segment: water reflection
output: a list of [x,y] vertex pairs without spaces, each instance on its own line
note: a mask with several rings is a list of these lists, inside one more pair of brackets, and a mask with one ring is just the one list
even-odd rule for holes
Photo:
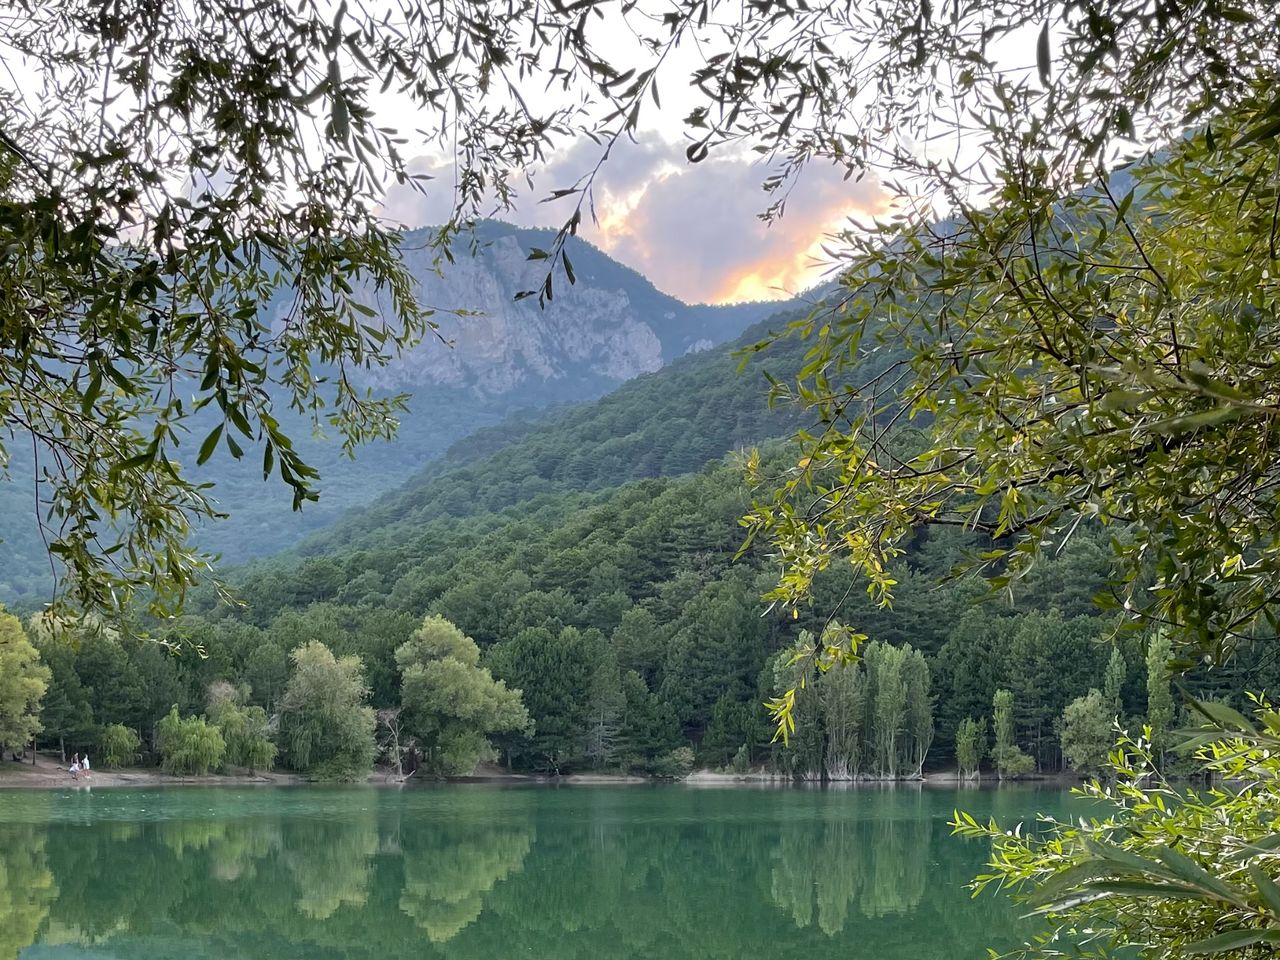
[[35,940],[38,932],[47,922],[51,905],[57,896],[58,889],[48,863],[45,847],[46,832],[38,827],[27,825],[9,826],[0,824],[0,960],[12,960],[25,947]]
[[876,792],[862,799],[871,810],[869,816],[854,821],[829,810],[821,822],[784,825],[775,853],[771,890],[774,901],[789,914],[798,928],[815,924],[830,937],[843,932],[852,911],[868,919],[908,913],[918,907],[925,894],[929,870],[934,823],[925,813],[919,791]]
[[[162,956],[270,958],[321,953],[336,958],[448,957],[452,960],[489,960],[514,954],[559,960],[641,958],[734,958],[762,951],[784,959],[977,957],[1014,941],[1013,910],[996,897],[971,902],[962,885],[982,863],[984,850],[952,840],[944,825],[958,795],[925,791],[692,791],[643,789],[560,790],[277,791],[237,795],[220,791],[97,792],[92,810],[63,795],[0,798],[0,960],[63,956],[50,948],[63,943],[123,960],[153,960]],[[1044,805],[1045,795],[977,793],[960,800],[972,810],[1016,817]]]
[[404,884],[398,906],[433,943],[448,942],[482,914],[486,897],[496,885],[521,869],[531,847],[531,830],[526,826],[488,826],[465,824],[447,832],[429,825],[416,824],[403,834]]

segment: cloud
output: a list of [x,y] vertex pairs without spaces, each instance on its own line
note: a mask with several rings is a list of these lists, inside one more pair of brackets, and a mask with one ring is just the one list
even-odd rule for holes
[[[761,187],[768,169],[745,159],[713,156],[699,164],[688,164],[680,144],[653,141],[618,144],[592,184],[596,223],[585,213],[580,235],[643,274],[662,290],[690,302],[717,302],[777,298],[795,294],[821,280],[824,269],[818,246],[825,236],[842,227],[849,216],[883,212],[887,196],[873,180],[845,181],[839,169],[814,166],[805,171],[787,199],[785,216],[769,225],[757,217],[771,202]],[[573,199],[537,203],[553,189],[571,187],[597,164],[600,147],[583,141],[557,155],[536,175],[534,193],[525,192],[514,211],[501,212],[501,217],[526,226],[558,226],[571,214]],[[424,167],[438,178],[424,196],[400,186],[389,192],[383,209],[387,215],[410,226],[440,223],[450,214],[452,177],[447,169]]]

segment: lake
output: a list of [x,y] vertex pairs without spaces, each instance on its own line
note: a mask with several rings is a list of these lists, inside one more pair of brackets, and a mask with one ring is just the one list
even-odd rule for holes
[[399,789],[299,787],[6,792],[0,795],[0,960],[59,960],[90,955],[118,960],[173,958],[420,958],[564,960],[802,958],[806,960],[980,960],[988,946],[1008,949],[1025,929],[1016,906],[994,894],[972,900],[964,885],[986,860],[986,844],[952,838],[946,824],[955,806],[1012,823],[1042,809],[1061,814],[1070,802],[1062,792],[1017,787],[994,790],[897,789],[743,789],[648,786],[502,787],[458,785]]

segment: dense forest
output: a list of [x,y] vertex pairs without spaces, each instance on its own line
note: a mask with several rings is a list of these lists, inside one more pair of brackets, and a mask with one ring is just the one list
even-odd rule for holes
[[[802,361],[794,343],[757,355],[739,375],[739,351],[766,333],[761,326],[730,348],[687,357],[598,401],[481,432],[397,491],[280,558],[257,564],[235,577],[236,606],[202,594],[176,623],[143,624],[164,644],[91,623],[30,622],[28,631],[49,676],[39,716],[43,742],[93,749],[110,762],[152,759],[175,772],[282,764],[320,777],[357,778],[375,762],[442,775],[465,773],[489,757],[518,770],[558,773],[597,769],[677,776],[694,767],[771,770],[803,779],[896,778],[951,764],[1008,775],[1096,766],[1110,742],[1112,718],[1169,728],[1168,678],[1147,634],[1117,632],[1118,620],[1095,602],[1108,580],[1112,551],[1105,534],[1088,526],[999,596],[975,580],[947,577],[959,560],[991,544],[962,530],[923,531],[895,563],[896,600],[882,609],[835,568],[818,578],[812,607],[787,619],[765,609],[760,599],[776,578],[775,562],[759,547],[745,551],[739,521],[751,506],[740,459],[726,451],[762,443],[766,467],[793,455],[781,436],[794,430],[794,419],[768,408],[761,356],[783,377]],[[799,682],[788,662],[803,633],[820,634],[831,611],[872,639],[861,664],[806,685],[790,745],[773,744],[762,703]],[[1220,671],[1191,683],[1207,697],[1242,686]],[[1233,664],[1264,686],[1269,668],[1246,653]]]

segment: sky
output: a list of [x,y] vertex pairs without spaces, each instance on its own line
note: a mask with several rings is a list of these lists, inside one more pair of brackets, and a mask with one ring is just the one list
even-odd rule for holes
[[[864,218],[886,210],[887,194],[871,179],[845,181],[841,169],[814,166],[803,175],[788,199],[785,216],[768,225],[757,217],[771,202],[761,188],[768,169],[743,158],[714,155],[697,165],[687,162],[683,144],[655,134],[638,143],[618,143],[594,184],[596,223],[586,215],[579,234],[622,263],[642,273],[661,290],[687,302],[725,303],[790,297],[818,283],[831,268],[819,249],[822,239],[845,226],[850,215]],[[563,151],[535,176],[535,189],[518,197],[516,209],[499,213],[500,218],[524,226],[560,226],[572,211],[571,201],[539,203],[553,189],[570,186],[595,166],[600,148],[586,140]],[[416,167],[437,177],[423,195],[408,187],[392,187],[384,204],[384,215],[409,227],[439,224],[448,218],[453,200],[451,171],[422,158]]]
[[[799,294],[833,274],[832,261],[822,252],[823,240],[847,228],[851,216],[863,222],[890,211],[890,195],[873,176],[846,181],[844,168],[811,165],[796,181],[782,218],[767,224],[758,217],[772,201],[761,186],[771,171],[752,154],[728,154],[723,147],[701,163],[691,165],[685,155],[687,129],[681,119],[703,101],[691,89],[689,75],[704,63],[704,52],[698,44],[683,44],[656,63],[664,106],[642,113],[637,142],[619,141],[594,184],[596,223],[585,218],[578,234],[621,262],[643,274],[660,289],[687,302],[729,303],[749,300],[784,299]],[[560,227],[571,213],[574,200],[540,203],[553,189],[570,187],[597,165],[600,147],[586,140],[570,145],[535,174],[535,190],[519,198],[515,209],[500,211],[499,218],[530,227]],[[423,157],[418,169],[437,175],[441,188],[422,195],[405,186],[391,189],[383,212],[410,227],[445,223],[452,209],[452,171]],[[653,64],[637,46],[631,30],[605,16],[590,29],[599,48],[614,64]],[[998,40],[989,53],[1012,70],[1030,74],[1034,66],[1026,62],[1035,23]],[[952,139],[942,138],[918,149],[956,160],[968,150]],[[524,92],[533,99],[547,93],[530,89]]]

